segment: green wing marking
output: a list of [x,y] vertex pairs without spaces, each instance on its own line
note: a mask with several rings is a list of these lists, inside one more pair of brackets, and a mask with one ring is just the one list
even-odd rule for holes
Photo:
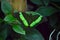
[[22,13],[23,12],[19,12],[20,15],[19,16],[25,26],[28,27],[29,25],[27,21],[24,17]]
[[30,24],[30,27],[32,27],[41,21],[43,16],[40,15],[37,19]]

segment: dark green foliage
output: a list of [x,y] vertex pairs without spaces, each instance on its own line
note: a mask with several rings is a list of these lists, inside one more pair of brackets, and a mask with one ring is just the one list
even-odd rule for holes
[[7,16],[7,14],[11,14],[12,10],[12,8],[9,2],[6,1],[8,0],[1,0],[1,9]]
[[26,40],[44,40],[44,38],[39,31],[35,29],[30,29],[32,30],[27,30],[26,36],[25,34],[24,37]]
[[4,22],[3,21],[0,17],[0,23]]
[[34,4],[41,5],[42,4],[41,0],[31,0]]
[[6,40],[7,37],[9,32],[9,28],[8,30],[9,25],[4,23],[5,24],[1,24],[0,27],[0,40]]
[[55,14],[56,9],[52,7],[46,7],[42,6],[39,8],[38,9],[36,12],[40,13],[42,16],[49,16],[53,14],[54,12]]
[[49,4],[50,0],[31,0],[32,3],[39,5],[43,5],[47,6]]

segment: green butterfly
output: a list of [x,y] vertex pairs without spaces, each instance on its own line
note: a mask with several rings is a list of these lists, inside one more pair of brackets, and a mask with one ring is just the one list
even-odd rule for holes
[[[43,16],[38,14],[39,13],[35,13],[39,15],[40,16],[29,25],[28,21],[26,20],[22,12],[19,12],[19,16],[24,25],[27,27],[29,26],[32,27],[38,23],[42,20]],[[33,15],[34,15],[34,14],[33,13]]]

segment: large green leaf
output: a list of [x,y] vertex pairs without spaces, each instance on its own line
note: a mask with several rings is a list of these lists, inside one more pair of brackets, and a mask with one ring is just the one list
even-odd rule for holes
[[39,8],[38,9],[36,12],[40,13],[42,16],[50,16],[51,15],[56,11],[55,8],[51,7],[46,7],[42,6]]
[[4,22],[5,21],[9,23],[11,23],[15,22],[16,18],[15,18],[10,14],[8,15],[4,18]]
[[12,8],[10,4],[7,0],[1,0],[1,10],[6,14],[8,14],[12,12]]
[[41,33],[35,29],[34,29],[27,31],[26,35],[22,37],[25,37],[25,39],[30,40],[44,40],[44,39]]
[[23,29],[20,25],[14,24],[15,25],[11,25],[13,26],[12,29],[17,33],[25,35],[25,30],[23,30]]
[[42,4],[41,0],[31,0],[31,2],[35,3],[33,4],[41,5]]

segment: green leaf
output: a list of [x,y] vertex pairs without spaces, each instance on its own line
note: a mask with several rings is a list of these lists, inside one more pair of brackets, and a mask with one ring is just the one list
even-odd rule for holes
[[12,12],[12,8],[10,4],[7,0],[2,0],[1,3],[1,10],[6,14],[10,14]]
[[11,23],[15,22],[16,18],[15,18],[10,14],[8,15],[4,18],[4,22],[5,21],[9,23]]
[[44,39],[41,33],[35,29],[31,29],[33,30],[28,30],[26,35],[22,37],[25,37],[25,39],[30,40],[44,40]]
[[31,0],[31,2],[35,4],[40,5],[42,4],[41,0]]
[[43,16],[49,16],[53,14],[56,10],[56,9],[52,7],[48,7],[40,6],[42,7],[38,8],[39,9],[35,11],[39,13]]
[[14,25],[16,24],[12,25],[13,26],[12,29],[17,33],[25,35],[25,30],[23,30],[23,28],[19,25]]
[[50,0],[56,2],[60,2],[60,0]]

